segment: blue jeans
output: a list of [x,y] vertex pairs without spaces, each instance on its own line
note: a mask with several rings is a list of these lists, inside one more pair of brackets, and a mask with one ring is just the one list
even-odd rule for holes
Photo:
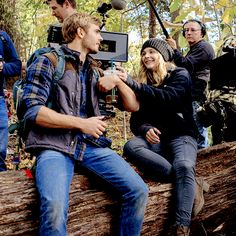
[[208,141],[208,129],[204,127],[199,119],[198,115],[197,114],[197,110],[200,106],[199,102],[195,101],[192,102],[193,110],[193,117],[197,127],[198,131],[197,144],[198,142],[198,149],[205,148],[209,146]]
[[8,138],[8,116],[6,104],[5,99],[3,96],[0,96],[0,171],[5,171],[6,169],[5,160],[7,152]]
[[195,139],[189,136],[181,136],[167,142],[162,140],[159,144],[150,144],[142,137],[135,137],[126,143],[124,147],[124,153],[127,158],[129,158],[150,175],[151,173],[154,177],[158,177],[169,180],[172,179],[175,185],[176,200],[175,223],[178,225],[189,226],[191,221],[191,216],[195,192],[195,166],[197,154],[197,144]]
[[[118,235],[125,236],[133,236],[140,235],[145,210],[148,197],[148,188],[141,178],[130,166],[124,159],[108,148],[100,148],[88,145],[87,144],[81,164],[110,184],[117,190],[121,199],[121,211],[119,224]],[[66,230],[69,194],[70,185],[74,172],[74,164],[75,160],[64,154],[56,151],[46,150],[40,153],[37,158],[36,179],[36,184],[40,197],[41,204],[40,209],[40,230],[39,235],[44,236],[50,235],[51,236],[57,235],[66,236]]]

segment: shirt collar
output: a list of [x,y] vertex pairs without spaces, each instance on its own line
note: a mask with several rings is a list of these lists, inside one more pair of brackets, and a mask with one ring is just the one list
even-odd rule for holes
[[[65,54],[67,58],[71,58],[75,63],[76,64],[80,64],[80,52],[74,50],[67,47],[67,45],[62,45],[61,48]],[[96,67],[100,67],[101,65],[102,64],[98,61],[97,61],[94,59],[89,55],[87,55],[85,62],[86,62],[86,66],[90,66],[91,65]]]
[[80,61],[80,52],[73,50],[69,48],[65,45],[62,45],[61,48],[67,57],[71,57],[73,60]]

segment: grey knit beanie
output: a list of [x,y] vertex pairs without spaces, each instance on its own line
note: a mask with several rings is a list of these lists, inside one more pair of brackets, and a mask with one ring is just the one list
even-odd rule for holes
[[156,49],[163,57],[166,62],[168,61],[172,61],[173,60],[174,52],[173,50],[166,41],[160,39],[152,38],[151,38],[144,43],[142,47],[141,52],[142,53],[145,48],[150,47]]

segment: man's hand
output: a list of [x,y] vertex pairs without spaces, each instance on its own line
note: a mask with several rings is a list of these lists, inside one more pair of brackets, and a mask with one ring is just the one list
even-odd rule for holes
[[79,130],[84,133],[89,134],[97,138],[104,133],[105,129],[106,129],[107,125],[103,120],[105,116],[100,116],[87,118],[83,118],[64,114],[59,113],[47,107],[43,106],[42,105],[37,114],[36,120],[36,124],[43,127],[47,128],[75,130]]
[[160,137],[158,136],[162,133],[156,128],[151,128],[151,130],[150,128],[146,134],[146,139],[149,143],[154,144],[158,144],[160,141]]
[[98,87],[101,92],[107,92],[112,89],[116,87],[118,91],[120,100],[122,102],[124,110],[132,112],[136,112],[139,108],[139,102],[135,94],[129,86],[124,82],[127,78],[127,74],[125,70],[121,67],[120,66],[116,66],[118,70],[115,71],[116,75],[110,75],[102,77],[100,77],[98,83]]
[[107,75],[103,77],[100,77],[98,83],[98,87],[101,92],[107,92],[114,88],[118,85],[119,82],[121,82],[118,76],[115,73],[111,75]]
[[84,121],[82,121],[83,123],[81,127],[81,131],[86,134],[89,134],[95,137],[95,138],[99,138],[99,136],[103,134],[107,126],[107,125],[103,120],[104,117],[103,116],[99,116],[97,117],[92,117],[85,119],[81,119]]

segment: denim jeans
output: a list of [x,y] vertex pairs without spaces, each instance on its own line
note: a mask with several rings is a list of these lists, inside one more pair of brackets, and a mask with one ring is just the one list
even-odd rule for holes
[[[140,235],[145,210],[148,197],[148,188],[141,178],[130,166],[124,159],[108,148],[100,148],[88,145],[87,144],[81,164],[85,167],[99,176],[105,181],[111,184],[118,192],[121,199],[121,211],[119,224],[118,235],[125,236],[133,236]],[[74,164],[75,160],[64,154],[56,151],[46,150],[40,153],[37,158],[36,179],[36,184],[40,197],[41,204],[40,209],[40,230],[39,235],[44,236],[50,235],[51,236],[59,235],[64,236],[66,235],[66,229],[68,206],[68,200],[70,185],[74,172]]]
[[3,96],[0,96],[0,171],[5,171],[6,169],[5,160],[7,152],[8,138],[8,116],[5,99]]
[[144,171],[150,175],[151,174],[155,177],[159,177],[168,180],[172,179],[172,181],[175,185],[175,196],[176,201],[175,222],[178,225],[189,226],[191,221],[191,216],[195,192],[195,166],[197,154],[197,144],[195,139],[189,136],[180,136],[168,141],[162,141],[158,144],[150,144],[142,137],[135,137],[126,143],[124,147],[124,153],[127,158],[129,158],[138,165],[142,167]]
[[193,117],[197,127],[198,131],[197,144],[198,142],[198,149],[205,148],[209,146],[208,141],[208,132],[207,128],[204,127],[199,119],[198,115],[197,114],[197,110],[200,106],[199,102],[195,101],[192,102],[193,112]]

